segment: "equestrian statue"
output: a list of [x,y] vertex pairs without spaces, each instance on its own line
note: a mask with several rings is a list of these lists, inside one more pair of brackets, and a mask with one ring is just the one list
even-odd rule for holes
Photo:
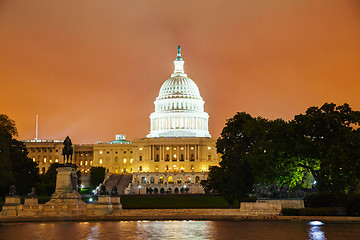
[[71,163],[72,161],[73,149],[71,140],[68,135],[63,143],[64,146],[62,150],[62,154],[64,157],[64,164],[68,164],[69,162],[69,156],[70,158]]

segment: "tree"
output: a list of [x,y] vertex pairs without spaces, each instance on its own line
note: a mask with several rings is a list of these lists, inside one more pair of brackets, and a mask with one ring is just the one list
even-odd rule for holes
[[90,179],[91,185],[93,188],[97,186],[104,181],[105,175],[105,170],[107,170],[103,167],[91,167],[90,172]]
[[24,195],[30,191],[31,187],[35,187],[39,179],[37,164],[27,157],[28,152],[24,144],[16,139],[17,133],[15,122],[6,115],[0,113],[0,195],[3,196],[7,193],[10,186],[14,184],[17,188],[18,194]]
[[296,115],[292,122],[297,141],[295,152],[298,156],[309,159],[318,159],[320,163],[319,168],[315,169],[309,168],[318,184],[318,189],[322,192],[333,194],[353,193],[360,182],[360,112],[352,110],[348,104],[337,106],[332,103],[326,103],[320,107],[312,107],[308,108],[305,114]]

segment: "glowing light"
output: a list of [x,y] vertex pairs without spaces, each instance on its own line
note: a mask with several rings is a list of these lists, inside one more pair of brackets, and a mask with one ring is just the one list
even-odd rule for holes
[[126,163],[127,159],[123,159],[123,162]]
[[211,147],[209,145],[208,150],[211,150]]
[[[90,203],[94,201],[93,200],[92,198],[89,198],[89,201]],[[93,192],[94,192],[94,191],[93,190]]]
[[309,222],[309,225],[316,226],[320,226],[324,224],[323,222],[319,221],[313,221]]
[[104,152],[100,151],[98,152],[101,154]]
[[139,148],[140,151],[144,150],[142,149],[144,148]]
[[166,146],[166,150],[169,150],[171,148],[167,147]]
[[101,158],[99,161],[99,162],[101,165],[103,161],[102,160]]

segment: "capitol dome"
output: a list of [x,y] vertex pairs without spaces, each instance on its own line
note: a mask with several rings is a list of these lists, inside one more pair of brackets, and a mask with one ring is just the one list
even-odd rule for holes
[[208,123],[209,115],[204,110],[204,102],[200,94],[200,92],[196,84],[192,79],[188,78],[183,69],[184,62],[181,57],[181,49],[178,45],[178,52],[176,60],[174,61],[175,69],[171,77],[164,82],[160,89],[159,95],[154,102],[155,106],[155,111],[150,116],[150,134],[147,135],[148,138],[163,137],[211,137],[208,130]]

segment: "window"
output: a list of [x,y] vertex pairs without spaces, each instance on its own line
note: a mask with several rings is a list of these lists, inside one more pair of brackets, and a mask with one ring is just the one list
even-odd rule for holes
[[165,161],[169,161],[169,154],[166,154],[166,158]]
[[130,159],[130,164],[132,164],[133,160],[134,159]]
[[182,179],[180,178],[178,178],[177,181],[178,184],[181,184],[182,183]]
[[144,149],[141,147],[138,149],[141,151]]
[[142,171],[142,166],[139,166],[139,171]]
[[58,152],[58,149],[56,149],[56,152]]
[[210,162],[211,159],[211,155],[208,155],[208,159]]
[[107,154],[109,154],[109,151],[107,151]]
[[130,153],[133,153],[133,151],[130,151]]
[[194,154],[191,154],[190,162],[191,161],[195,161],[194,156]]
[[159,162],[159,154],[156,154],[156,158],[155,161],[158,162]]
[[169,166],[167,165],[166,164],[165,170],[169,170]]
[[168,183],[173,183],[173,178],[174,177],[170,176],[168,178]]
[[123,160],[124,165],[127,161],[127,159],[123,159]]
[[200,177],[198,176],[196,176],[195,181],[197,183],[201,182],[200,181]]
[[114,159],[115,163],[118,163],[118,157],[115,157]]
[[151,177],[150,179],[150,183],[153,184],[154,184],[155,180],[154,182],[154,177]]
[[164,179],[165,178],[161,177],[159,179],[159,184],[163,184],[164,182],[163,178]]
[[191,165],[191,170],[194,170],[194,165]]
[[184,161],[184,154],[181,154],[180,159],[180,161]]
[[115,153],[116,154],[118,154],[117,150]]
[[126,151],[124,151],[124,154],[126,154]]
[[144,177],[141,178],[141,183],[145,183],[144,184],[146,183],[146,178]]
[[139,156],[139,161],[142,161],[142,156]]
[[101,158],[99,161],[99,164],[103,164],[101,163],[103,162]]
[[83,164],[82,160],[81,162],[80,160],[80,166],[84,165]]
[[172,161],[177,161],[177,155],[175,154],[174,153]]

